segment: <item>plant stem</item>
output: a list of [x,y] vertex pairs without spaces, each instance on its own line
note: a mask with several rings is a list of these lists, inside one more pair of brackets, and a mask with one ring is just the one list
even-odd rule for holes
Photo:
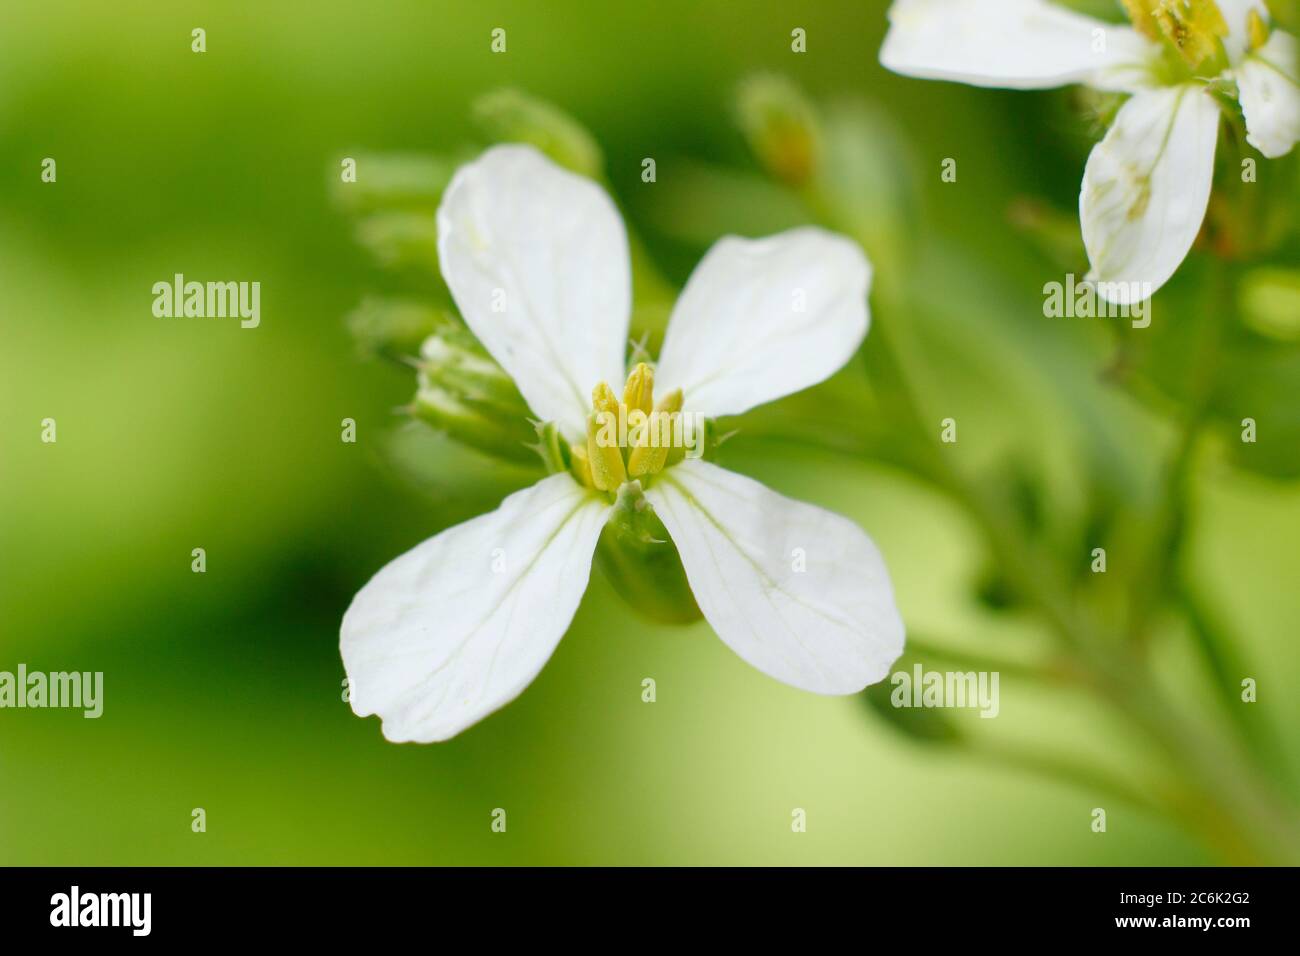
[[1187,825],[1201,832],[1222,854],[1236,861],[1300,861],[1300,834],[1292,812],[1269,794],[1269,787],[1252,766],[1208,729],[1198,727],[1162,695],[1144,663],[1132,657],[1122,642],[1104,640],[1075,602],[1054,564],[1026,539],[1005,504],[968,480],[937,444],[937,421],[931,423],[918,400],[918,384],[926,382],[926,370],[905,323],[897,319],[907,314],[899,288],[884,274],[877,286],[876,328],[898,380],[902,417],[928,441],[931,476],[963,505],[987,539],[989,547],[1013,586],[1037,607],[1054,633],[1086,668],[1103,697],[1142,728],[1184,776],[1196,799],[1167,794],[1166,805]]
[[964,668],[998,673],[1006,676],[1066,684],[1078,682],[1083,676],[1068,658],[1056,658],[1041,662],[1026,661],[953,647],[941,642],[934,642],[925,637],[918,637],[914,631],[909,631],[906,642],[909,653],[925,660],[936,660]]
[[1132,640],[1143,641],[1148,635],[1152,618],[1163,602],[1177,591],[1176,566],[1186,535],[1196,446],[1209,414],[1217,383],[1223,328],[1232,307],[1235,287],[1228,264],[1217,261],[1212,271],[1209,311],[1193,320],[1198,322],[1189,378],[1190,385],[1186,409],[1181,421],[1178,441],[1166,467],[1159,515],[1139,565],[1140,570],[1130,580],[1128,632]]

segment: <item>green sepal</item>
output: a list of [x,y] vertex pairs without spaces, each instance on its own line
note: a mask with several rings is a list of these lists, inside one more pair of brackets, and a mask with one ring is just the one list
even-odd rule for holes
[[698,620],[702,616],[689,585],[679,555],[666,530],[643,494],[640,482],[634,481],[625,484],[619,489],[613,510],[599,540],[596,552],[597,562],[618,592],[634,609],[647,618],[661,623],[686,624]]
[[536,462],[533,447],[534,429],[526,418],[501,415],[497,410],[453,394],[434,384],[425,384],[418,390],[411,408],[412,415],[458,441],[492,456],[519,462]]

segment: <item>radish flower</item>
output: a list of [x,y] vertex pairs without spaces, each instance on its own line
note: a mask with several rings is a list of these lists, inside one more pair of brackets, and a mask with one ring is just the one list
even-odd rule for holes
[[856,244],[817,228],[799,228],[760,241],[726,237],[709,249],[675,306],[657,365],[626,366],[631,277],[626,233],[613,203],[596,184],[559,168],[529,146],[495,146],[455,174],[437,214],[441,271],[468,326],[515,383],[536,418],[551,423],[560,453],[548,477],[507,497],[497,510],[443,531],[386,565],[357,593],[341,624],[341,651],[357,715],[380,714],[389,741],[445,741],[514,699],[537,676],[567,629],[586,587],[597,542],[606,524],[622,516],[655,515],[675,543],[695,602],[719,637],[746,662],[782,682],[821,694],[851,694],[883,678],[903,650],[903,628],[881,554],[861,528],[841,516],[792,500],[698,457],[690,439],[692,417],[732,415],[816,384],[851,358],[867,331],[869,264]]
[[1122,0],[1133,27],[1102,23],[1043,0],[896,0],[889,12],[890,26],[879,56],[883,65],[896,73],[923,78],[951,80],[987,87],[1039,89],[1076,83],[1132,94],[1086,163],[1080,198],[1081,230],[1099,295],[1126,306],[1150,296],[1170,278],[1193,245],[1205,215],[1212,184],[1220,108],[1215,92],[1234,92],[1248,131],[1247,141],[1269,159],[1287,154],[1300,136],[1300,84],[1295,37],[1269,26],[1267,7],[1257,0]]

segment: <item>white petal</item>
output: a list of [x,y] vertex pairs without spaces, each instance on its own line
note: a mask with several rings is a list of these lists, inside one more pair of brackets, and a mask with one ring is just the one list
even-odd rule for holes
[[1296,38],[1280,30],[1274,30],[1268,41],[1260,48],[1247,56],[1235,72],[1238,84],[1240,102],[1248,130],[1247,141],[1268,158],[1277,158],[1288,153],[1300,137],[1300,72]]
[[1080,198],[1080,215],[1083,238],[1101,297],[1122,304],[1131,304],[1150,296],[1170,278],[1192,246],[1205,215],[1212,182],[1219,113],[1217,105],[1200,87],[1189,85],[1140,93],[1124,104],[1103,140],[1093,148],[1085,169]]
[[890,26],[880,53],[881,64],[897,73],[920,78],[958,81],[977,86],[1036,90],[1080,82],[1106,89],[1133,89],[1145,84],[1146,67],[1158,53],[1158,48],[1129,27],[1106,23],[1070,11],[1045,0],[896,0],[889,12]]
[[506,498],[497,510],[446,530],[390,562],[357,594],[342,621],[341,652],[350,684],[352,709],[360,716],[379,714],[388,740],[429,742],[448,739],[514,699],[538,674],[567,629],[586,588],[595,545],[610,505],[585,493],[568,475],[555,474]]
[[778,495],[757,482],[702,461],[689,459],[663,472],[646,494],[679,550],[689,583],[702,612],[721,639],[747,663],[789,685],[824,694],[850,694],[882,679],[903,650],[904,632],[884,562],[872,541],[857,525],[840,515]]
[[630,308],[630,268],[625,228],[611,199],[594,183],[558,167],[531,146],[496,146],[458,171],[445,193],[438,214],[440,266],[445,279],[469,327],[514,380],[534,413],[541,419],[558,421],[574,434],[583,432],[592,388],[603,379],[617,389],[622,385]]
[[816,384],[837,371],[856,351],[868,329],[867,293],[871,269],[860,248],[851,241],[821,229],[806,226],[760,240],[725,237],[714,244],[691,275],[672,313],[655,374],[658,394],[681,387],[687,410],[710,416],[734,414]]

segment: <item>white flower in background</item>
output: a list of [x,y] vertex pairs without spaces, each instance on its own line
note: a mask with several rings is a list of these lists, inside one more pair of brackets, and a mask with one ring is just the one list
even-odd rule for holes
[[879,56],[883,65],[894,72],[923,78],[952,80],[980,86],[1037,89],[1076,83],[1133,94],[1087,161],[1080,197],[1081,230],[1099,294],[1126,305],[1162,287],[1182,262],[1200,230],[1211,190],[1220,108],[1213,91],[1235,89],[1251,144],[1269,159],[1287,154],[1300,136],[1300,90],[1296,38],[1269,26],[1267,9],[1260,0],[1122,0],[1134,27],[1103,23],[1042,0],[896,0],[889,12],[890,27]]
[[[615,206],[596,184],[559,168],[529,146],[499,146],[458,171],[444,196],[438,215],[440,267],[467,325],[515,382],[537,418],[558,423],[573,465],[507,497],[497,510],[444,531],[388,564],[358,593],[342,620],[341,650],[357,715],[380,714],[388,740],[429,742],[448,739],[515,698],[537,676],[571,622],[587,584],[594,550],[618,498],[651,507],[674,540],[699,609],[722,640],[750,665],[795,687],[825,694],[851,694],[883,678],[902,651],[904,634],[885,566],[869,536],[842,516],[778,495],[757,482],[672,449],[610,447],[597,441],[597,416],[620,405],[610,386],[625,378],[631,280],[626,233]],[[854,354],[866,332],[869,264],[855,243],[816,228],[801,228],[758,241],[726,237],[710,248],[676,303],[657,367],[638,364],[628,380],[622,405],[668,414],[731,415],[811,386],[832,374]],[[665,396],[652,405],[656,382]]]

